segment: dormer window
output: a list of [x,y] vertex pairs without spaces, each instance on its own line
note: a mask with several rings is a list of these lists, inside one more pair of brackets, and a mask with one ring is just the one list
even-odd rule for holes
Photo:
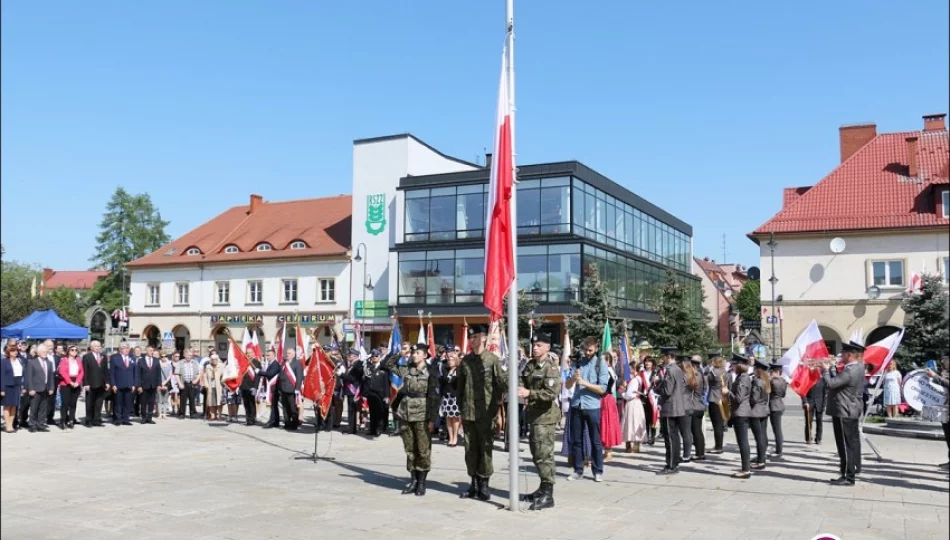
[[191,247],[186,251],[186,255],[191,256],[196,256],[201,254],[201,250],[199,248],[195,247]]
[[943,218],[950,218],[950,190],[943,190],[941,194],[941,204],[942,208],[941,210],[941,214]]
[[224,249],[224,253],[228,254],[232,254],[237,253],[240,251],[238,247],[234,245],[229,245]]
[[295,250],[299,250],[306,249],[307,246],[305,242],[301,241],[297,240],[299,241],[295,241],[290,244],[290,249]]
[[256,248],[256,251],[270,251],[272,250],[272,246],[268,243],[264,242],[265,243],[258,244]]

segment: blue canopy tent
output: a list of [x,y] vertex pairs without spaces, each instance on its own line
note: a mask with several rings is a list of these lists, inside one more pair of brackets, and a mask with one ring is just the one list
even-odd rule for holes
[[82,340],[88,339],[89,335],[88,329],[68,322],[59,317],[53,309],[41,311],[37,311],[25,318],[6,327],[0,328],[0,338],[35,339],[59,339]]

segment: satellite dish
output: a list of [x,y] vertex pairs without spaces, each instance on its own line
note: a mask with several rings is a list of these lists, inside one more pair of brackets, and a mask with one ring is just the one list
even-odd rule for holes
[[747,274],[750,280],[756,281],[760,279],[760,270],[757,266],[753,266],[748,269]]
[[830,243],[830,247],[831,251],[835,254],[839,254],[845,251],[846,243],[844,239],[840,237],[835,237],[837,238],[832,239]]

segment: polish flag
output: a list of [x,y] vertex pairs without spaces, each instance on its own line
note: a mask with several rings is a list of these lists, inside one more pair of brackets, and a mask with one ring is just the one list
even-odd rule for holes
[[428,353],[430,358],[436,358],[436,343],[435,345],[433,326],[431,320],[428,324],[427,330],[428,346]]
[[[246,327],[242,340],[241,349],[243,351],[247,351],[249,348],[253,350],[253,342],[250,336],[252,331]],[[231,356],[228,357],[231,358]]]
[[816,321],[812,320],[792,346],[785,354],[779,362],[783,367],[783,373],[791,382],[792,389],[801,396],[805,395],[817,381],[821,373],[807,365],[810,360],[823,359],[829,356],[826,345],[821,335]]
[[507,39],[503,51],[501,75],[499,88],[495,132],[495,142],[488,197],[488,213],[486,227],[486,247],[484,304],[489,311],[491,320],[500,319],[503,315],[503,301],[514,281],[515,236],[511,202],[514,186],[515,172],[513,130],[514,116],[509,91],[509,43]]
[[309,346],[310,336],[303,332],[299,324],[296,329],[296,346],[301,352],[300,359],[303,363],[308,359],[307,352],[309,350]]
[[922,291],[922,278],[920,274],[915,272],[911,274],[909,285],[906,291],[907,294],[920,294]]
[[[281,333],[276,338],[277,342],[275,346],[276,362],[283,362],[284,350],[284,345],[286,338],[286,321],[282,326]],[[268,381],[267,395],[266,399],[269,404],[271,401],[273,392],[278,380],[278,376],[276,375]]]
[[255,356],[259,359],[264,356],[262,351],[258,340],[257,331],[253,330],[251,336],[251,343],[254,349]]
[[229,348],[228,361],[225,366],[225,370],[222,378],[225,385],[233,392],[239,387],[243,379],[244,375],[249,370],[250,362],[241,349],[233,339],[229,339]]
[[885,338],[877,342],[867,346],[863,356],[864,363],[872,365],[874,369],[865,377],[869,378],[883,374],[885,369],[892,359],[902,340],[905,331],[902,328],[900,332],[896,332]]

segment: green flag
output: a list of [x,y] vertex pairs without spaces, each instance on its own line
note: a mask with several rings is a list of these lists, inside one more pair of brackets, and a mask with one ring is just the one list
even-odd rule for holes
[[601,348],[601,354],[611,349],[612,343],[611,329],[608,319],[605,324]]

